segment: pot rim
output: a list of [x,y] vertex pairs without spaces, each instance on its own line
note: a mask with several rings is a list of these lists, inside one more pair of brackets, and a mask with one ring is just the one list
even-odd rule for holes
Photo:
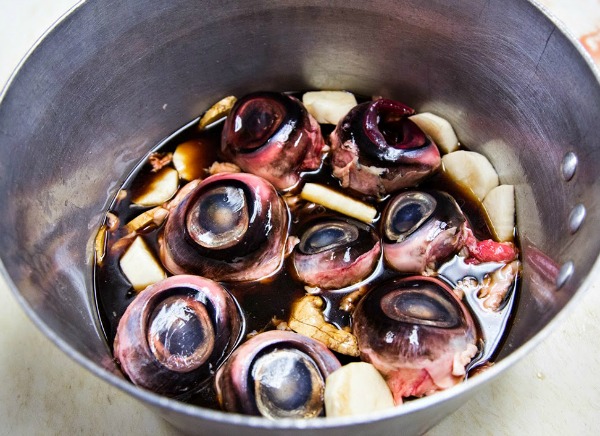
[[[402,405],[382,411],[361,415],[345,417],[322,417],[306,420],[288,418],[276,420],[204,408],[159,395],[134,385],[123,378],[116,375],[89,359],[54,332],[38,315],[33,308],[24,298],[8,273],[0,257],[0,272],[12,294],[26,314],[39,330],[67,356],[97,377],[140,401],[158,409],[225,424],[246,426],[268,430],[302,430],[336,428],[381,421],[417,412],[462,395],[467,392],[481,387],[498,376],[529,353],[536,347],[569,316],[572,310],[589,290],[593,282],[600,279],[600,253],[589,272],[573,295],[565,305],[544,327],[517,349],[485,371],[453,387]],[[591,71],[600,87],[600,71],[589,54],[565,25],[546,8],[535,0],[521,0],[534,6],[572,44]],[[80,0],[53,23],[36,41],[19,62],[0,92],[0,106],[14,80],[31,55],[46,38],[78,9],[86,4],[87,0]]]

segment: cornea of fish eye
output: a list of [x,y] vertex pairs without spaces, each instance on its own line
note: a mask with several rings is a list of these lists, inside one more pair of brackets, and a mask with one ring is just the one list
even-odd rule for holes
[[244,170],[264,178],[270,182],[279,190],[286,190],[296,185],[301,178],[301,173],[318,169],[321,164],[324,142],[319,125],[296,98],[282,93],[266,92],[259,92],[247,95],[236,102],[225,122],[222,135],[221,148],[223,155]]
[[196,274],[220,281],[242,281],[257,280],[268,276],[278,270],[282,264],[288,228],[288,209],[271,184],[261,178],[250,174],[240,173],[236,174],[221,174],[209,177],[188,193],[172,211],[159,238],[160,256],[165,267],[173,274]]
[[465,245],[468,233],[468,222],[455,200],[449,195],[441,191],[405,191],[390,199],[382,215],[381,228],[383,243],[384,258],[387,265],[399,272],[421,274],[433,269],[452,255],[457,252]]
[[388,240],[398,242],[403,241],[411,235],[430,218],[437,208],[437,201],[433,196],[425,192],[413,191],[400,194],[389,202],[385,212],[385,218],[382,222],[382,232]]
[[215,371],[226,359],[240,340],[244,323],[239,307],[233,296],[223,287],[209,279],[188,275],[180,275],[165,279],[150,286],[140,293],[128,307],[120,321],[114,343],[114,354],[123,371],[134,384],[164,395],[185,399],[201,389],[209,382]]
[[215,379],[215,386],[219,402],[225,411],[254,415],[261,415],[270,419],[285,418],[313,418],[324,414],[323,394],[325,380],[330,373],[342,366],[330,350],[319,342],[299,334],[287,331],[274,330],[258,334],[239,346],[217,373]]
[[311,220],[305,227],[300,236],[300,241],[292,253],[292,262],[298,279],[309,286],[327,290],[340,289],[359,282],[371,274],[375,270],[381,251],[381,245],[374,228],[349,218],[330,218]]
[[415,112],[402,103],[386,99],[379,99],[374,101],[362,103],[356,106],[339,122],[331,136],[331,160],[334,176],[340,180],[342,186],[369,196],[381,197],[406,187],[414,186],[435,172],[441,166],[441,158],[437,146],[419,127],[407,117]]
[[359,303],[354,313],[353,331],[358,342],[362,360],[372,363],[385,377],[397,404],[402,403],[402,398],[423,396],[453,386],[464,379],[464,367],[475,354],[477,335],[474,320],[467,309],[446,284],[432,277],[414,276],[409,278],[394,279],[375,286]]

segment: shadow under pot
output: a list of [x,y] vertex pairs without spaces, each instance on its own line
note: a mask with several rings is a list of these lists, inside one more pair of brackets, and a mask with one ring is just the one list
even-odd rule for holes
[[342,366],[331,351],[318,341],[290,331],[273,330],[258,334],[239,346],[217,373],[215,380],[217,395],[222,408],[227,411],[251,415],[261,415],[268,418],[311,418],[324,415],[324,392],[325,380],[329,374]]
[[448,194],[441,191],[404,191],[390,199],[382,215],[381,230],[385,262],[392,268],[400,272],[421,274],[433,269],[463,247],[466,241],[467,235],[468,223],[462,211],[454,199]]
[[475,323],[469,311],[446,284],[434,278],[421,276],[389,280],[376,286],[361,299],[353,315],[353,331],[357,340],[362,360],[372,363],[384,376],[397,404],[401,404],[405,397],[418,397],[451,387],[464,379],[466,366],[477,353],[477,332]]
[[245,173],[233,174],[212,175],[203,181],[183,198],[170,214],[159,238],[160,256],[165,267],[173,274],[196,274],[218,281],[235,282],[257,280],[270,276],[281,267],[288,230],[288,209],[272,185],[260,177]]
[[240,309],[233,296],[224,288],[214,281],[197,276],[181,275],[167,278],[150,286],[140,293],[128,307],[120,321],[114,343],[114,355],[124,372],[134,384],[160,394],[184,399],[201,389],[212,377],[215,371],[227,358],[240,340],[244,326]]
[[297,277],[304,283],[312,287],[328,290],[340,289],[357,283],[364,279],[374,272],[381,254],[381,245],[374,229],[368,225],[349,218],[335,217],[328,217],[309,221],[301,232],[299,242],[295,247],[291,257]]

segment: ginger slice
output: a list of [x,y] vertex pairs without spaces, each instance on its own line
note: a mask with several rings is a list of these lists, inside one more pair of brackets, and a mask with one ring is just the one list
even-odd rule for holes
[[151,226],[158,227],[164,222],[168,215],[169,211],[161,206],[157,206],[152,209],[148,210],[137,216],[130,221],[124,226],[128,233],[130,233],[147,228]]
[[319,296],[311,295],[306,295],[293,304],[288,324],[289,328],[298,333],[316,340],[322,343],[330,349],[345,355],[355,356],[359,356],[358,344],[356,338],[352,333],[339,329],[331,323],[326,322],[322,312],[323,305],[323,301]]
[[224,173],[240,173],[241,171],[240,167],[232,163],[228,162],[213,162],[210,167],[206,170],[209,175],[212,175]]
[[520,262],[516,259],[484,277],[481,288],[478,292],[477,297],[483,299],[483,308],[493,311],[499,311],[508,292],[509,292],[520,269]]

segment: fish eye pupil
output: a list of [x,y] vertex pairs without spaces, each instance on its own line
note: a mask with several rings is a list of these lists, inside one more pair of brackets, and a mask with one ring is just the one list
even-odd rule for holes
[[221,193],[216,193],[207,198],[201,205],[201,209],[200,216],[203,221],[203,226],[209,231],[218,234],[228,231],[236,224],[236,215],[239,215],[240,211],[233,209],[227,194]]
[[307,240],[307,244],[312,248],[317,249],[322,248],[331,244],[339,241],[343,239],[344,233],[341,229],[333,227],[324,228],[319,231],[313,233]]
[[425,207],[421,204],[416,202],[412,202],[404,205],[398,210],[393,219],[393,229],[399,234],[403,234],[411,230],[423,218],[425,211]]
[[203,247],[214,249],[226,248],[235,244],[247,231],[249,223],[249,215],[248,204],[244,192],[241,188],[229,186],[220,186],[202,195],[192,207],[186,220],[187,230],[194,241]]
[[305,254],[315,254],[345,246],[357,240],[359,236],[358,228],[349,223],[343,222],[326,222],[314,226],[305,231],[301,239],[299,246],[299,250]]

